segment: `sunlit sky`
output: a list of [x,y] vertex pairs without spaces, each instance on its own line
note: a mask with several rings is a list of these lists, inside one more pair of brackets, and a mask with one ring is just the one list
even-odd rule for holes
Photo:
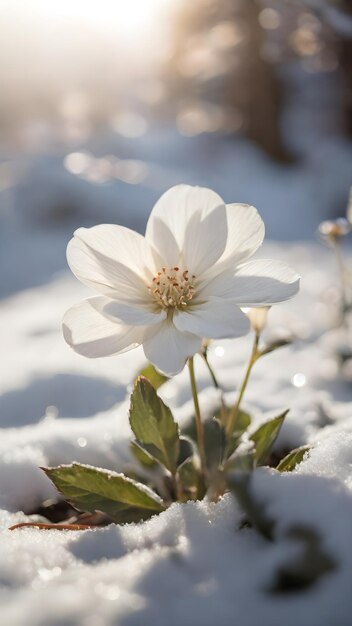
[[17,34],[21,38],[16,42],[21,46],[26,44],[26,36],[30,37],[33,30],[38,38],[53,37],[65,25],[69,30],[76,29],[82,31],[86,30],[90,33],[97,36],[104,35],[108,38],[112,36],[132,48],[140,45],[148,38],[151,48],[158,42],[153,39],[163,28],[164,21],[171,18],[171,10],[178,5],[180,0],[10,0],[1,0],[0,5],[0,38],[6,38]]
[[32,97],[47,98],[52,94],[59,96],[63,92],[86,90],[98,94],[109,86],[113,89],[118,81],[121,86],[146,72],[150,74],[163,55],[167,55],[169,37],[168,33],[173,21],[173,10],[180,6],[181,0],[0,0],[0,75],[7,108],[11,111],[12,107],[18,108],[26,101],[28,106]]
[[83,24],[88,22],[90,26],[94,25],[96,28],[115,29],[120,35],[128,37],[137,37],[149,27],[157,22],[165,8],[176,0],[28,0],[20,6],[22,11],[25,3],[26,10],[30,9],[31,13],[40,16],[43,20],[54,19],[58,17],[64,17],[79,21]]
[[[247,11],[247,0],[230,0],[224,2],[213,0],[0,0],[0,77],[2,88],[0,107],[0,125],[3,133],[20,132],[20,127],[36,129],[44,124],[62,123],[57,132],[77,139],[85,137],[90,130],[106,119],[114,131],[128,137],[137,137],[146,132],[148,115],[153,107],[162,112],[160,119],[174,119],[180,133],[188,136],[208,132],[241,133],[246,123],[246,108],[242,104],[255,96],[256,82],[253,78],[261,63],[269,65],[295,55],[299,56],[307,71],[334,71],[338,65],[336,53],[322,32],[321,24],[317,17],[306,11],[284,21],[282,9],[258,6],[258,21],[263,30],[263,44],[257,51],[253,18]],[[280,0],[274,0],[277,7],[281,7]]]

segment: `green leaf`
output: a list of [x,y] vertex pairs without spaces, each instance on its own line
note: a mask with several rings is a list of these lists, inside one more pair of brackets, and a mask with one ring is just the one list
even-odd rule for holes
[[[237,413],[234,431],[242,433],[247,429],[251,422],[251,418],[249,414],[241,409]],[[226,427],[230,414],[234,409],[234,407],[224,407],[216,411],[215,416],[222,424],[222,425]]]
[[145,377],[139,377],[136,382],[131,398],[130,411],[130,424],[139,445],[166,467],[170,472],[174,473],[176,469],[180,446],[179,437],[179,429],[170,410],[159,397],[150,382]]
[[236,418],[234,430],[227,442],[227,459],[231,456],[241,442],[241,438],[243,434],[248,428],[250,426],[251,420],[250,415],[244,411],[240,410],[237,415]]
[[133,455],[140,464],[148,468],[156,467],[157,462],[153,456],[152,456],[135,441],[130,442],[130,449]]
[[164,384],[168,380],[168,377],[160,373],[156,369],[153,365],[149,363],[149,364],[145,366],[139,374],[139,376],[142,376],[148,379],[153,386],[156,390]]
[[288,412],[288,409],[280,415],[261,425],[249,438],[254,442],[256,450],[255,454],[256,464],[263,464],[268,456],[274,443],[275,443],[283,422]]
[[147,517],[154,513],[162,512],[165,507],[160,497],[148,487],[121,474],[85,465],[75,463],[51,468],[42,468],[62,495],[79,510],[92,512],[99,511],[106,513],[116,521],[120,521],[124,515],[127,520],[129,514],[136,515],[137,510],[140,510],[142,516]]
[[288,472],[293,470],[300,463],[301,463],[305,455],[311,448],[308,444],[297,448],[293,450],[282,459],[277,466],[276,469],[281,472]]
[[234,433],[241,433],[245,432],[251,423],[251,419],[250,415],[246,412],[240,409],[237,414],[234,429]]

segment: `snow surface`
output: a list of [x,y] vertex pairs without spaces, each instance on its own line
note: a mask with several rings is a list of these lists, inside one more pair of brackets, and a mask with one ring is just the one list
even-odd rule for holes
[[[29,519],[27,515],[46,498],[55,495],[52,485],[37,467],[77,461],[123,472],[132,462],[128,452],[128,395],[134,377],[145,363],[141,350],[103,360],[88,361],[69,350],[61,338],[60,320],[65,309],[88,293],[68,272],[59,273],[43,286],[30,287],[4,299],[0,312],[1,343],[6,357],[1,363],[0,514],[0,624],[15,626],[63,626],[147,625],[164,626],[262,625],[345,626],[351,625],[352,603],[350,584],[352,573],[352,401],[348,369],[340,370],[335,351],[346,340],[333,326],[328,303],[336,297],[336,278],[332,252],[316,244],[268,245],[260,254],[288,260],[302,274],[302,290],[293,301],[271,309],[266,339],[287,334],[296,335],[294,344],[266,357],[255,367],[244,403],[256,423],[286,408],[292,408],[276,445],[279,452],[310,441],[315,445],[308,458],[290,475],[278,475],[264,468],[255,474],[253,488],[256,497],[276,523],[275,541],[267,542],[255,530],[239,529],[243,514],[229,494],[219,504],[199,503],[177,504],[145,523],[76,532],[27,529],[8,532],[9,525]],[[326,553],[334,560],[335,568],[307,590],[281,594],[271,591],[280,568],[299,556],[302,546],[288,535],[291,524],[302,524],[315,530]],[[212,343],[209,356],[228,399],[232,399],[250,349],[250,338]],[[186,370],[165,384],[159,392],[172,407],[179,422],[184,424],[193,412]],[[216,406],[219,398],[200,359],[195,361],[204,416]],[[45,245],[58,253],[49,234]]]
[[[89,361],[71,351],[62,339],[60,325],[65,309],[90,294],[66,269],[65,246],[75,228],[107,220],[142,230],[153,203],[167,187],[181,182],[211,186],[227,200],[254,203],[263,215],[269,237],[288,241],[303,237],[312,241],[320,219],[344,213],[351,181],[352,145],[336,132],[336,92],[329,76],[305,76],[293,66],[287,76],[291,85],[282,122],[289,147],[303,158],[286,167],[271,163],[261,151],[243,139],[236,142],[207,135],[191,138],[180,137],[173,128],[152,128],[144,137],[133,140],[111,134],[93,137],[82,147],[46,145],[21,154],[1,152],[11,179],[0,195],[0,290],[0,334],[2,358],[0,364],[0,625],[5,626],[268,626],[350,626],[352,622],[351,580],[352,576],[352,423],[351,366],[347,363],[341,368],[335,351],[346,346],[346,337],[335,328],[329,305],[336,300],[336,269],[332,253],[317,243],[266,244],[259,256],[288,260],[302,275],[302,289],[294,301],[272,308],[265,339],[293,334],[295,342],[257,363],[243,403],[256,424],[290,407],[290,412],[275,447],[279,453],[308,442],[314,446],[307,459],[292,474],[278,475],[263,468],[254,475],[254,495],[276,524],[274,542],[267,542],[255,530],[240,527],[243,515],[230,494],[216,504],[202,503],[173,504],[167,511],[140,525],[113,526],[80,532],[25,529],[9,532],[8,527],[29,519],[28,514],[56,492],[39,467],[76,461],[117,471],[127,470],[133,461],[129,453],[128,397],[134,377],[146,363],[141,350],[102,360]],[[272,590],[279,569],[299,556],[303,546],[288,534],[293,524],[307,526],[316,532],[324,552],[333,560],[336,567],[307,590],[277,595]],[[147,176],[138,186],[118,181],[95,184],[66,172],[63,163],[66,152],[83,149],[97,158],[112,154],[121,159],[139,159]],[[249,339],[213,342],[208,355],[230,402],[233,398],[251,348]],[[193,413],[187,371],[166,383],[159,391],[182,426]],[[220,401],[202,361],[195,360],[202,412],[208,416]]]

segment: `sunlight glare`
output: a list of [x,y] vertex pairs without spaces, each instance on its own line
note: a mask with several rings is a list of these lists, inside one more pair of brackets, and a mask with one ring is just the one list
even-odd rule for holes
[[60,17],[88,23],[93,27],[117,30],[121,36],[126,37],[136,36],[148,30],[159,18],[163,10],[172,0],[61,0],[48,2],[47,0],[31,0],[32,8],[43,17],[50,18]]

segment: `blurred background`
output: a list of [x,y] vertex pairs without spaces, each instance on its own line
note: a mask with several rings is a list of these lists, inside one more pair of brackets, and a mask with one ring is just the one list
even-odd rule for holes
[[267,238],[285,240],[314,239],[320,220],[345,214],[352,177],[352,5],[347,0],[29,0],[1,0],[0,5],[0,260],[1,264],[0,295],[5,297],[25,288],[44,284],[66,267],[65,246],[75,227],[111,221],[143,231],[152,205],[165,189],[180,182],[213,187],[228,202],[247,202],[258,207],[267,225]]

